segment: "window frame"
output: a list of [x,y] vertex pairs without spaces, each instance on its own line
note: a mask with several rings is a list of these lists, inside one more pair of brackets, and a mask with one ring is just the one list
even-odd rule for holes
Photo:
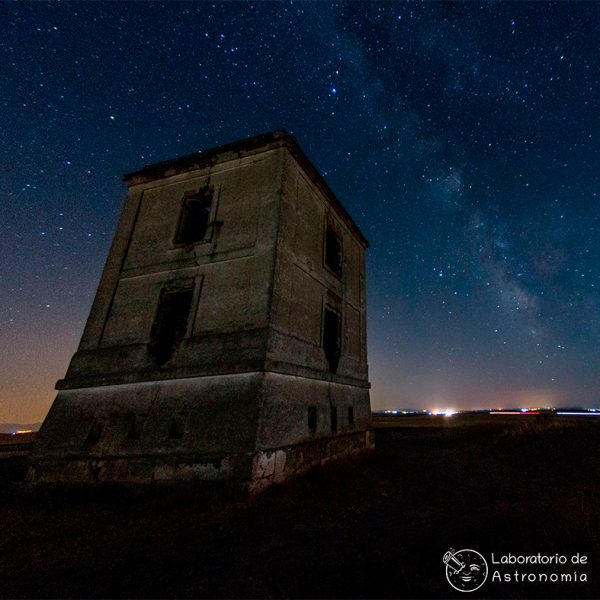
[[[340,231],[340,227],[335,224],[332,218],[328,216],[326,219],[323,241],[323,265],[327,271],[334,275],[337,278],[341,280],[344,272],[344,248],[343,237]],[[338,268],[334,265],[330,264],[330,245],[329,240],[330,236],[333,236],[338,246]]]
[[[324,352],[328,367],[327,371],[333,374],[337,374],[339,367],[339,362],[342,356],[343,334],[343,319],[342,312],[334,306],[328,302],[325,302],[323,307],[322,316],[321,346]],[[337,317],[337,332],[336,347],[332,356],[329,350],[329,343],[326,337],[327,317],[328,312]]]
[[[188,337],[189,330],[195,316],[194,304],[197,299],[194,280],[191,280],[177,284],[166,285],[161,288],[148,341],[148,348],[149,352],[154,358],[159,367],[170,361],[176,353],[184,339]],[[177,294],[184,294],[189,295],[189,305],[187,309],[187,315],[185,319],[185,324],[181,319],[181,329],[171,342],[172,348],[169,353],[160,349],[167,342],[164,332],[172,329],[167,327],[160,317],[164,309],[165,298],[170,295],[175,295]]]
[[[206,185],[195,189],[185,191],[180,202],[180,210],[176,228],[173,238],[173,246],[178,247],[189,247],[204,243],[211,242],[215,221],[214,215],[216,203],[214,189],[210,186]],[[182,239],[182,232],[186,217],[186,207],[192,202],[196,202],[200,203],[208,198],[209,204],[206,219],[206,223],[203,228],[202,234],[191,240]]]

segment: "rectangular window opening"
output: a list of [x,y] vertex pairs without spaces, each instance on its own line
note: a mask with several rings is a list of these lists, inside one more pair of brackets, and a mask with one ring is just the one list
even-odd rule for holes
[[169,439],[182,439],[185,433],[185,429],[188,413],[186,412],[180,412],[173,416],[170,426],[169,431]]
[[177,232],[175,238],[175,243],[189,245],[203,240],[206,235],[209,223],[212,201],[212,192],[207,187],[195,193],[187,193],[184,198]]
[[354,411],[353,406],[349,406],[347,407],[348,425],[351,427],[355,426],[354,425]]
[[329,307],[325,307],[323,325],[323,347],[328,364],[329,371],[333,373],[337,372],[338,365],[341,352],[341,320],[340,315]]
[[173,355],[181,343],[186,333],[193,293],[193,288],[175,290],[163,290],[160,297],[159,304],[150,337],[149,350],[160,366],[167,362]]
[[105,423],[104,418],[95,418],[89,430],[83,445],[88,448],[96,445],[99,441],[102,435]]
[[308,427],[310,434],[315,435],[317,428],[317,406],[308,406]]
[[338,428],[338,418],[337,407],[332,405],[330,407],[330,415],[331,433],[333,434],[337,432]]
[[333,227],[329,223],[327,226],[325,240],[325,264],[333,273],[339,277],[342,275],[342,243],[340,238]]
[[129,427],[127,435],[127,440],[139,440],[141,439],[144,426],[146,418],[146,414],[135,414],[130,416]]

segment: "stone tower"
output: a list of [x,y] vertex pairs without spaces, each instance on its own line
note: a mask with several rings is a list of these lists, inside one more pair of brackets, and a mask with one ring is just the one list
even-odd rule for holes
[[64,378],[57,383],[58,394],[39,433],[31,476],[34,481],[103,482],[142,482],[197,479],[229,481],[256,490],[324,460],[372,446],[365,324],[365,238],[295,141],[285,132],[275,132],[146,167],[124,177],[129,192],[81,341]]

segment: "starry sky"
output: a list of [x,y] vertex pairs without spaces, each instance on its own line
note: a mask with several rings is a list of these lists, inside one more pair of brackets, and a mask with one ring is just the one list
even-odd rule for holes
[[0,4],[0,197],[2,212],[0,246],[0,421],[29,422],[43,419],[81,335],[125,196],[121,175],[143,166],[275,129],[291,131],[367,237],[368,346],[373,408],[465,408],[528,405],[600,405],[600,3],[270,2],[239,3],[9,2]]

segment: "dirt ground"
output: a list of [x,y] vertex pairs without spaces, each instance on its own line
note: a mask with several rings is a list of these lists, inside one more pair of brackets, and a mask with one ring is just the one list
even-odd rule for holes
[[393,598],[424,597],[431,598],[466,597],[447,584],[442,556],[450,549],[475,549],[486,557],[508,555],[587,555],[587,565],[518,567],[521,573],[587,574],[587,581],[553,582],[491,581],[494,570],[512,574],[516,570],[489,564],[488,581],[468,597],[525,598],[600,598],[600,424],[595,419],[563,420],[556,418],[520,417],[498,419],[455,417],[418,422],[400,418],[376,432],[377,450],[368,455],[327,465],[283,485],[271,488],[253,501],[215,502],[195,486],[141,489],[60,489],[28,490],[21,484],[3,482],[0,487],[0,596],[9,597]]

